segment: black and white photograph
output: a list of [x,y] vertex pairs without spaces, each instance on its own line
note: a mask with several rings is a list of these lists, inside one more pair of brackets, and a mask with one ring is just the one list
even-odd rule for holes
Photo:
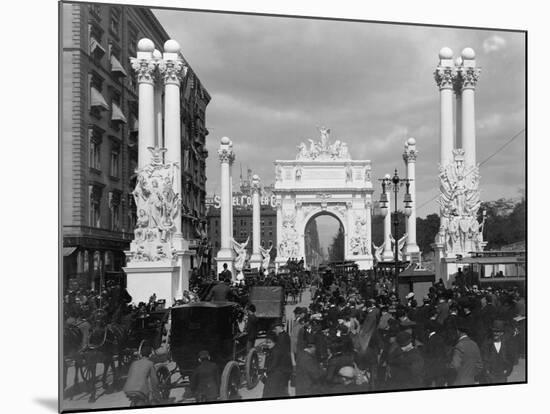
[[511,390],[527,381],[527,31],[513,27],[453,25],[212,10],[136,5],[61,1],[59,5],[59,411],[64,412],[348,395],[423,390],[428,399],[440,389],[500,385]]

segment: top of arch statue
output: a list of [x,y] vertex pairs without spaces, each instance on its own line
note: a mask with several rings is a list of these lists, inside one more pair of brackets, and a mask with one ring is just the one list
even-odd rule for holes
[[298,145],[298,153],[295,160],[310,160],[314,161],[341,160],[351,160],[348,148],[346,143],[336,139],[335,143],[330,143],[330,129],[323,127],[319,127],[320,136],[320,140],[316,141],[309,139],[309,146],[303,142]]

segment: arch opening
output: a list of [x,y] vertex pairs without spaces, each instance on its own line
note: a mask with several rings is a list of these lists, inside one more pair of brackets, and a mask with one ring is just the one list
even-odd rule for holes
[[314,269],[324,264],[337,261],[343,261],[345,257],[345,229],[340,219],[334,214],[327,212],[322,212],[313,216],[307,221],[304,232],[304,239],[305,261],[307,268]]

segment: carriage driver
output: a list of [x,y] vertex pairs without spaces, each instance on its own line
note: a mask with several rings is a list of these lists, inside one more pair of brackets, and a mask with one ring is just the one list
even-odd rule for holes
[[140,359],[134,361],[130,366],[126,382],[124,386],[123,390],[128,398],[137,402],[137,405],[150,405],[158,394],[158,382],[155,369],[154,364],[150,357],[153,352],[153,349],[150,343],[142,342],[140,353]]

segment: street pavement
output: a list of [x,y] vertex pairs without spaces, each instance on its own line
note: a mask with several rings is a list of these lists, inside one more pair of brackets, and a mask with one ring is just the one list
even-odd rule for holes
[[[93,403],[88,402],[89,392],[78,392],[69,397],[64,398],[62,408],[66,410],[91,409],[126,407],[130,407],[130,402],[122,391],[107,393],[100,387],[100,381],[97,382],[97,400]],[[183,404],[195,402],[193,399],[183,399],[185,388],[179,387],[171,390],[169,399],[163,404]],[[525,380],[526,366],[526,359],[520,358],[519,362],[514,368],[512,373],[509,378],[508,382],[521,382]],[[261,399],[263,391],[263,383],[260,381],[256,387],[250,390],[245,387],[241,388],[240,393],[242,400]],[[286,305],[285,309],[287,321],[291,321],[293,317],[293,311],[296,306],[308,306],[310,302],[310,293],[308,288],[303,295],[301,303]],[[174,362],[170,362],[167,367],[174,372],[171,379],[173,384],[181,380],[179,373],[175,369],[176,367]],[[68,389],[71,390],[74,369],[70,368],[68,376]],[[102,374],[102,365],[99,363],[97,375],[99,379]],[[294,387],[289,387],[289,395],[294,397],[295,393]],[[121,386],[124,382],[125,378],[123,374],[119,382]],[[263,341],[258,339],[257,344]],[[112,378],[108,376],[108,382]],[[117,389],[121,389],[120,385]]]

